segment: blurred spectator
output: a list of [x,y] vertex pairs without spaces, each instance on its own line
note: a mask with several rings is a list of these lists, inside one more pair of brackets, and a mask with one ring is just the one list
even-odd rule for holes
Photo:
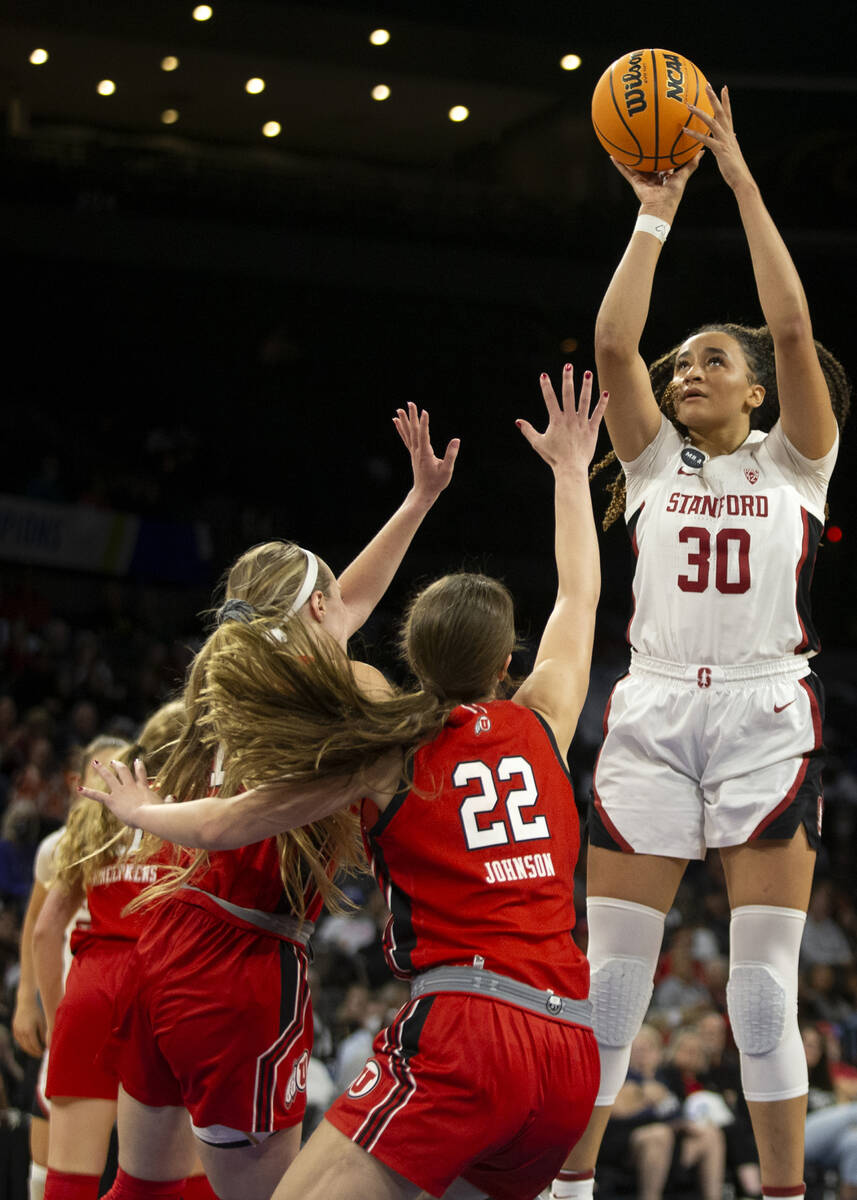
[[32,802],[21,800],[9,805],[0,827],[0,903],[13,906],[16,911],[22,914],[32,885],[34,856],[40,837],[40,825],[37,811]]
[[26,762],[12,777],[8,800],[9,808],[21,805],[30,805],[38,816],[61,824],[65,817],[68,805],[68,784],[62,765],[58,760],[52,741],[46,735],[30,738]]
[[834,886],[832,880],[823,878],[815,882],[809,904],[805,928],[801,945],[800,960],[802,966],[810,966],[814,964],[847,965],[853,961],[853,954],[846,935],[833,918]]
[[807,1166],[836,1171],[839,1177],[838,1200],[857,1200],[857,1090],[850,1091],[837,1083],[828,1052],[825,1035],[816,1025],[807,1025],[801,1028],[810,1080],[809,1106],[805,1135],[805,1149]]
[[628,1077],[620,1090],[603,1140],[599,1162],[605,1165],[634,1164],[638,1200],[662,1200],[669,1182],[678,1183],[682,1174],[694,1174],[702,1200],[722,1200],[725,1154],[725,1142],[722,1129],[712,1123],[688,1120],[682,1116],[683,1099],[670,1086],[664,1064],[664,1050],[660,1032],[645,1023],[632,1044]]
[[655,987],[652,1002],[652,1009],[662,1015],[668,1025],[675,1026],[689,1019],[701,1009],[712,1007],[712,995],[704,982],[702,972],[692,956],[691,946],[692,930],[688,928],[681,928],[674,934],[668,954],[664,956],[665,973]]
[[739,1054],[731,1040],[727,1021],[722,1012],[711,1010],[700,1015],[692,1026],[703,1044],[707,1057],[707,1066],[698,1077],[702,1087],[721,1096],[732,1114],[733,1121],[725,1126],[727,1169],[737,1193],[744,1197],[761,1197],[761,1177],[757,1152],[748,1109],[741,1085]]

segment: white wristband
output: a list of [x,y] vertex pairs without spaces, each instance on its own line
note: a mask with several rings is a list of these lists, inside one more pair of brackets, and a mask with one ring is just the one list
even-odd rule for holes
[[666,240],[672,226],[665,220],[649,214],[639,214],[634,227],[634,232],[642,232],[647,233],[655,237],[663,244]]

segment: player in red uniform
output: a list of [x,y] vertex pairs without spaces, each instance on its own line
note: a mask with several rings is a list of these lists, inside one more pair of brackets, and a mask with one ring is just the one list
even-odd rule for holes
[[[119,1098],[119,1172],[110,1199],[148,1196],[157,1183],[162,1200],[178,1195],[187,1169],[186,1108],[206,1172],[221,1200],[266,1200],[299,1148],[313,1026],[307,977],[309,937],[325,900],[335,901],[334,868],[362,862],[356,819],[346,812],[280,838],[271,835],[227,853],[182,856],[171,875],[148,894],[169,900],[155,908],[128,974],[114,1041],[122,1086]],[[427,416],[410,404],[394,421],[410,453],[415,483],[401,507],[337,581],[322,559],[290,542],[269,542],[248,551],[230,568],[218,627],[194,659],[184,696],[187,725],[159,779],[165,789],[179,797],[242,787],[244,746],[225,745],[210,704],[209,674],[212,656],[222,639],[256,613],[272,619],[271,644],[293,644],[302,628],[322,629],[342,651],[384,594],[416,530],[452,475],[459,442],[451,441],[442,460],[433,456]],[[387,688],[382,676],[363,663],[348,668],[366,687]],[[262,725],[244,731],[249,743],[256,745],[267,736]]]
[[[132,847],[141,838],[83,797],[73,807],[66,827],[57,843],[52,864],[53,880],[35,923],[33,949],[38,986],[45,1013],[49,1048],[45,1094],[51,1108],[45,1196],[48,1200],[90,1200],[96,1196],[115,1119],[119,1081],[115,1070],[101,1059],[101,1050],[113,1024],[113,1005],[144,917],[123,915],[123,908],[157,878],[157,866],[131,858]],[[115,753],[135,755],[143,750],[155,761],[162,743],[178,735],[180,718],[174,705],[166,705],[147,721],[135,746],[110,738],[98,738],[86,755]],[[185,1200],[201,1200],[212,1195],[197,1161],[189,1167],[197,1178],[185,1182]],[[75,913],[78,917],[69,937],[72,959],[66,980],[64,957],[66,930]]]
[[[573,941],[573,874],[580,841],[576,811],[564,757],[587,689],[599,580],[598,554],[586,474],[607,396],[589,417],[590,375],[576,405],[571,367],[565,367],[561,408],[546,375],[541,382],[550,421],[544,435],[519,421],[524,436],[553,469],[556,487],[556,559],[560,586],[531,674],[511,700],[496,699],[515,641],[512,597],[498,581],[470,574],[448,575],[423,590],[410,608],[402,641],[421,690],[388,698],[371,698],[354,682],[336,643],[309,629],[277,641],[270,621],[225,628],[211,656],[207,679],[212,715],[228,755],[241,754],[242,776],[257,786],[245,794],[165,805],[147,785],[142,767],[100,771],[111,792],[103,798],[123,819],[184,842],[223,847],[346,810],[359,801],[367,854],[392,912],[386,933],[387,960],[398,975],[411,980],[412,998],[378,1037],[364,1069],[330,1110],[275,1192],[276,1200],[359,1200],[379,1197],[409,1199],[421,1194],[530,1200],[546,1185],[588,1120],[598,1081],[598,1058],[589,1020],[587,963]],[[247,729],[265,730],[249,745]]]
[[821,689],[809,663],[819,644],[809,618],[809,583],[825,517],[825,496],[838,445],[837,420],[847,413],[848,387],[841,366],[813,337],[807,302],[798,274],[738,146],[726,88],[720,98],[709,88],[714,117],[692,110],[708,128],[699,136],[737,200],[766,327],[715,324],[691,335],[648,368],[639,352],[660,248],[698,160],[663,177],[619,168],[641,203],[635,231],[602,301],[594,335],[600,382],[615,397],[606,423],[627,483],[626,519],[636,558],[630,671],[615,687],[604,719],[605,737],[594,775],[587,878],[591,993],[603,1076],[591,1123],[552,1190],[555,1198],[591,1198],[596,1155],[614,1100],[626,1076],[630,1046],[648,1008],[665,920],[688,862],[715,848],[720,852],[732,911],[728,1008],[759,1154],[763,1194],[780,1197],[801,1197],[807,1076],[797,1022],[797,965],[821,822]]
[[[29,1200],[43,1200],[48,1162],[50,1104],[44,1093],[47,1072],[46,1025],[44,1009],[38,993],[33,952],[33,937],[35,928],[55,877],[54,852],[65,831],[63,825],[43,839],[38,848],[34,864],[34,878],[20,937],[20,975],[12,1026],[13,1037],[25,1052],[41,1060],[30,1119],[30,1147]],[[98,737],[81,754],[81,763],[88,762],[93,755],[120,751],[128,745],[120,738]],[[71,955],[68,943],[70,931],[66,930],[61,949],[57,946],[57,959],[61,953],[63,981],[71,965]],[[82,916],[86,911],[84,903],[78,913]],[[80,773],[71,777],[79,783]]]

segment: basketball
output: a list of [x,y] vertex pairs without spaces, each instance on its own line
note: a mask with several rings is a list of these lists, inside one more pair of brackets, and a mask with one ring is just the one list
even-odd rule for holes
[[685,107],[688,101],[711,115],[712,108],[705,91],[707,81],[697,67],[683,55],[662,49],[643,49],[625,54],[610,65],[598,81],[592,97],[592,121],[598,140],[615,160],[642,172],[656,172],[668,170],[688,162],[700,151],[702,145],[684,133],[685,127],[701,132],[707,131],[703,123]]

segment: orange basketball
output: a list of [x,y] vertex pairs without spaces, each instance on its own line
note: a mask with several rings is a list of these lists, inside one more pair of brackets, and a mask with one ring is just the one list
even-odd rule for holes
[[596,135],[609,154],[619,162],[643,172],[664,171],[686,163],[698,153],[702,146],[684,132],[685,127],[705,132],[703,122],[688,112],[686,101],[711,114],[712,108],[705,91],[706,79],[694,64],[682,55],[662,49],[643,49],[625,54],[609,66],[596,85],[592,100],[592,120]]

